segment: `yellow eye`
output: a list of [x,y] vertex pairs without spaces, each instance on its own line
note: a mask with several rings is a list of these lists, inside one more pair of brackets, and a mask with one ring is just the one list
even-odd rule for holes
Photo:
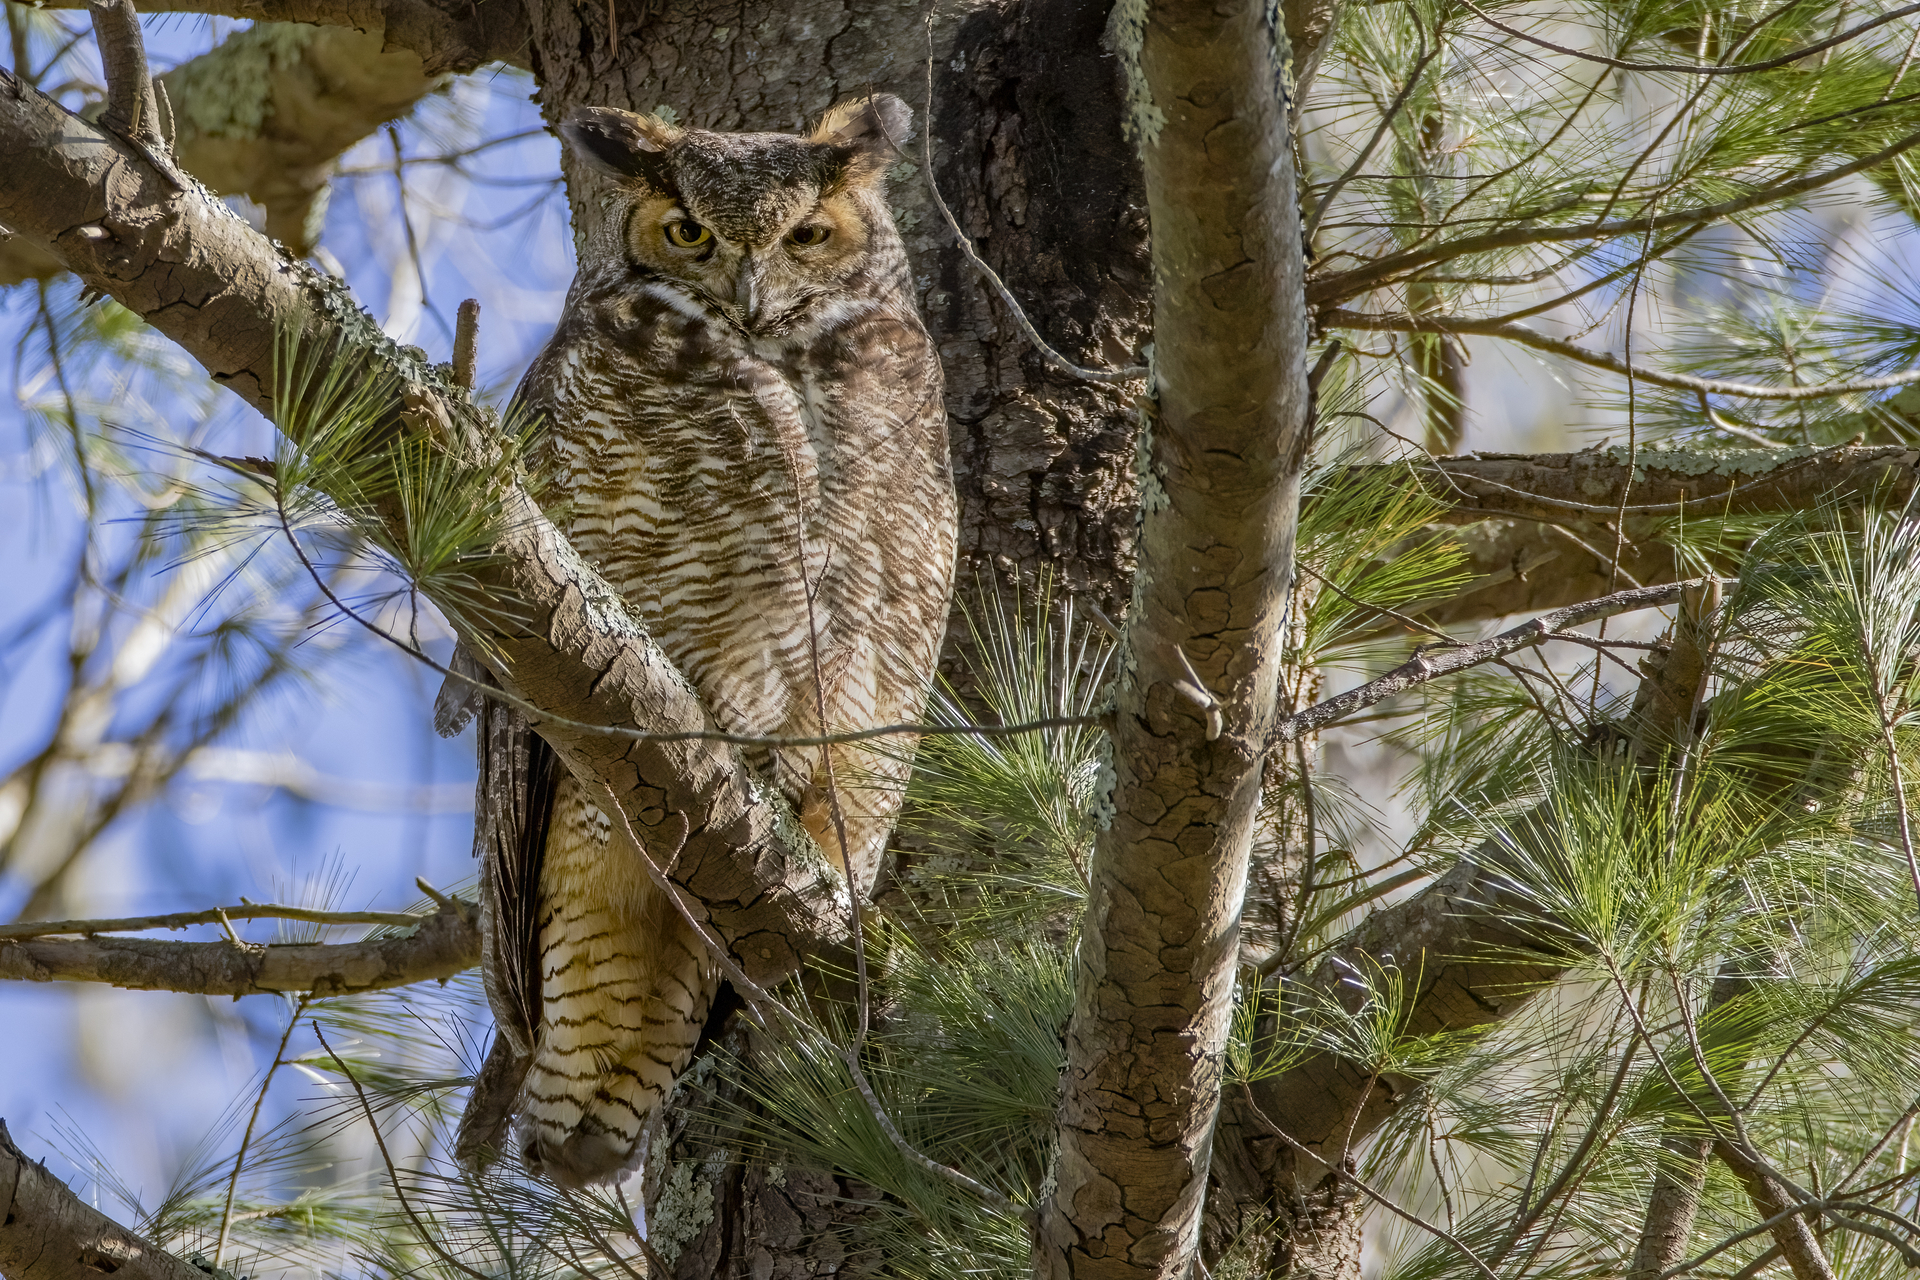
[[702,225],[689,219],[684,219],[666,226],[666,235],[670,243],[678,247],[687,248],[697,247],[711,240],[711,232]]
[[817,246],[824,243],[829,239],[831,232],[828,227],[819,225],[802,225],[789,232],[789,240],[796,245],[806,247]]

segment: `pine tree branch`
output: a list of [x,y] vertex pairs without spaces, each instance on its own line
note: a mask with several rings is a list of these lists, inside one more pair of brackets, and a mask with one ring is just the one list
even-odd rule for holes
[[[404,114],[442,82],[424,70],[419,56],[403,47],[383,50],[381,37],[345,27],[264,26],[236,32],[211,51],[181,64],[157,78],[174,110],[173,156],[178,165],[221,195],[244,194],[266,209],[266,232],[303,254],[310,253],[320,231],[312,215],[340,154],[382,125]],[[0,286],[65,274],[64,262],[23,236],[0,239]]]
[[98,1280],[109,1273],[121,1280],[208,1280],[207,1274],[116,1223],[86,1203],[41,1164],[28,1158],[12,1140],[4,1121],[0,1119],[0,1273],[12,1280]]
[[1772,58],[1752,63],[1639,63],[1563,46],[1503,23],[1469,0],[1462,0],[1466,7],[1482,20],[1504,33],[1551,52],[1616,69],[1636,72],[1713,76],[1754,74],[1780,68],[1851,41],[1872,30],[1920,11],[1920,4],[1912,4],[1884,13],[1825,39]]
[[1432,680],[1499,659],[1549,640],[1559,631],[1623,613],[1675,603],[1689,590],[1705,586],[1715,579],[1703,578],[1616,593],[1545,614],[1485,640],[1446,647],[1423,645],[1409,661],[1370,682],[1278,720],[1274,727],[1272,742],[1275,746],[1303,738],[1355,713]]
[[97,982],[122,988],[231,996],[296,993],[329,996],[445,980],[480,963],[481,943],[477,912],[469,903],[420,918],[412,934],[353,943],[257,946],[234,941],[196,942],[116,937],[0,939],[0,980]]
[[1320,313],[1322,328],[1385,332],[1485,335],[1494,337],[1662,387],[1705,394],[1774,401],[1797,402],[1856,395],[1908,385],[1920,381],[1920,370],[1864,379],[1799,386],[1768,386],[1694,377],[1631,365],[1615,355],[1551,337],[1503,318],[1479,319],[1466,317],[1395,314],[1371,314],[1335,309]]
[[253,904],[243,899],[242,905],[138,917],[22,922],[0,926],[0,941],[64,935],[92,936],[102,934],[136,932],[158,929],[178,929],[196,925],[223,924],[238,919],[282,919],[324,924],[370,924],[409,928],[432,918],[427,914],[363,911],[323,911],[272,904]]
[[[497,544],[468,584],[475,598],[512,601],[514,608],[465,637],[512,692],[558,717],[540,731],[578,778],[612,786],[640,833],[689,832],[675,875],[702,903],[713,927],[755,977],[773,982],[839,933],[844,913],[830,910],[839,881],[781,805],[757,784],[735,747],[715,742],[624,742],[573,725],[626,725],[671,734],[714,729],[710,715],[613,589],[588,567],[524,490],[508,484],[501,493]],[[497,430],[446,375],[386,338],[341,284],[284,255],[200,186],[178,191],[129,147],[71,115],[51,99],[0,71],[0,160],[10,177],[0,188],[0,222],[54,249],[88,285],[114,298],[182,346],[220,381],[265,415],[298,410],[274,404],[275,334],[290,334],[369,385],[391,387],[381,435],[368,448],[416,432],[446,448],[482,450]],[[406,545],[408,514],[397,505],[381,512],[397,544]]]
[[[1898,506],[1914,493],[1920,474],[1920,450],[1898,445],[1826,449],[1792,448],[1757,450],[1637,449],[1629,471],[1625,448],[1604,448],[1575,453],[1495,454],[1438,458],[1400,466],[1450,509],[1438,519],[1455,525],[1508,516],[1569,523],[1608,520],[1619,510],[1623,486],[1632,479],[1625,512],[1630,518],[1689,514],[1698,516],[1805,511],[1827,500],[1854,507],[1867,500]],[[1355,468],[1352,481],[1364,480],[1375,468]]]
[[[1610,518],[1628,474],[1624,450],[1530,455],[1492,454],[1387,465],[1384,469],[1451,505],[1436,522],[1456,527],[1471,581],[1452,595],[1397,606],[1399,611],[1437,627],[1467,625],[1509,616],[1545,613],[1607,594],[1614,574],[1610,558],[1595,549],[1615,543]],[[1867,502],[1898,508],[1920,487],[1920,452],[1900,445],[1818,451],[1799,449],[1704,451],[1638,450],[1619,577],[1651,586],[1674,582],[1685,572],[1671,545],[1658,539],[1659,526],[1684,514],[1684,518],[1802,513],[1824,502],[1851,509]],[[1331,484],[1378,483],[1382,467],[1360,467]],[[1608,513],[1604,518],[1581,509],[1598,506]]]
[[1423,266],[1462,257],[1537,244],[1606,239],[1727,220],[1753,210],[1794,199],[1883,164],[1920,145],[1920,131],[1860,158],[1816,173],[1764,185],[1731,200],[1658,214],[1554,226],[1539,226],[1523,214],[1516,214],[1516,225],[1379,257],[1349,271],[1324,274],[1309,282],[1306,300],[1317,309],[1362,293]]

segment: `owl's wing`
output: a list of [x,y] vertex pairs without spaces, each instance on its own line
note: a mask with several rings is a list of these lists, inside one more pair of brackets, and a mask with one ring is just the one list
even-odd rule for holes
[[[476,796],[475,855],[481,859],[482,971],[486,992],[497,1023],[494,1042],[474,1084],[456,1139],[456,1156],[463,1162],[485,1165],[505,1147],[505,1129],[529,1066],[540,1007],[538,959],[538,884],[560,765],[549,746],[531,730],[521,712],[488,698],[478,708],[479,783]],[[497,687],[490,674],[482,677]]]

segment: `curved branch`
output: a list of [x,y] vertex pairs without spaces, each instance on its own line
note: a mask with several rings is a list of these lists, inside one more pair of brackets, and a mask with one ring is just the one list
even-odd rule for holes
[[20,1150],[0,1119],[0,1273],[12,1280],[98,1280],[109,1272],[123,1280],[208,1280],[208,1275],[116,1223],[80,1199],[72,1190]]
[[[387,407],[386,439],[420,430],[426,439],[476,443],[492,439],[494,426],[449,377],[386,337],[340,283],[287,256],[196,183],[176,190],[129,148],[0,71],[0,164],[10,176],[0,188],[0,222],[53,248],[88,285],[114,298],[171,338],[258,411],[274,415],[275,333],[297,334],[303,348],[335,353],[332,361],[395,391]],[[710,923],[749,974],[770,983],[840,936],[844,885],[776,796],[757,782],[734,746],[711,742],[630,742],[552,721],[539,730],[579,779],[612,788],[640,834],[680,851],[675,878],[700,900]],[[472,624],[479,632],[465,637],[514,694],[575,725],[629,725],[671,734],[714,729],[705,707],[612,588],[587,565],[523,489],[511,485],[501,494],[498,542],[468,585],[481,598],[513,601],[513,617]],[[406,511],[383,512],[397,541],[408,540]]]
[[[383,50],[381,36],[343,27],[273,25],[239,31],[207,53],[183,63],[158,77],[174,110],[173,156],[177,164],[220,195],[244,194],[267,210],[265,231],[303,255],[311,251],[319,229],[312,214],[341,154],[383,124],[402,116],[442,81],[425,70],[420,57],[404,48]],[[64,274],[62,259],[20,235],[0,240],[0,286]]]
[[1469,334],[1496,337],[1655,385],[1678,390],[1751,399],[1796,402],[1867,393],[1920,382],[1920,368],[1875,378],[1792,387],[1774,387],[1673,374],[1632,365],[1612,354],[1582,347],[1507,321],[1400,314],[1371,315],[1334,308],[1320,315],[1323,328],[1391,332]]
[[159,990],[234,997],[256,994],[309,993],[323,997],[445,980],[480,963],[481,943],[476,910],[470,903],[426,916],[411,934],[356,943],[266,946],[239,944],[230,940],[206,943],[117,937],[0,939],[0,980],[97,982],[132,990]]

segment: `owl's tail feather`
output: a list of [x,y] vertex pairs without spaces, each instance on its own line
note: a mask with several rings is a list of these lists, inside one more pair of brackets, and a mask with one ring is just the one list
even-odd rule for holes
[[507,1149],[507,1133],[516,1102],[532,1062],[530,1055],[517,1052],[507,1037],[496,1032],[489,1052],[475,1079],[456,1134],[455,1157],[462,1165],[479,1170],[489,1168]]
[[522,1102],[521,1145],[529,1170],[573,1187],[616,1177],[637,1158],[643,1133],[694,1054],[718,984],[718,973],[700,940],[640,867],[609,841],[606,820],[570,778],[557,788],[542,877],[540,948],[541,1017]]

